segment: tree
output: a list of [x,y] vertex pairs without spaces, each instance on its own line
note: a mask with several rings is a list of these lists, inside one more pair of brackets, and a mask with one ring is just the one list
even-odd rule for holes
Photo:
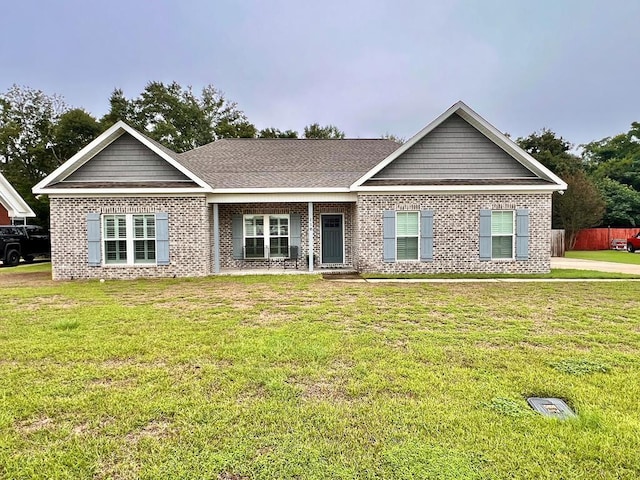
[[142,131],[158,142],[177,152],[184,152],[221,138],[250,138],[256,135],[256,128],[248,120],[243,112],[239,110],[236,103],[228,101],[221,92],[211,85],[204,87],[199,96],[194,93],[191,87],[184,88],[176,82],[165,84],[161,82],[150,82],[138,97],[130,100],[125,98],[121,90],[115,89],[110,98],[111,111],[100,120],[106,126],[121,120]]
[[53,153],[51,146],[55,144],[54,128],[60,117],[67,109],[63,99],[58,95],[49,96],[39,90],[14,85],[4,94],[0,95],[0,167],[4,175],[36,213],[41,223],[46,223],[48,216],[48,203],[46,199],[36,199],[31,191],[32,187],[57,167],[60,163]]
[[539,133],[535,132],[525,138],[518,138],[516,141],[520,147],[553,172],[560,176],[574,173],[584,169],[580,158],[570,152],[573,147],[571,143],[558,136],[552,131],[544,127]]
[[128,100],[121,89],[114,89],[109,99],[110,105],[110,110],[107,114],[103,116],[100,122],[105,130],[121,120],[130,125],[133,126],[135,122],[133,102]]
[[604,177],[596,180],[595,184],[605,201],[606,207],[606,211],[602,220],[602,224],[606,226],[621,227],[636,226],[640,226],[640,193],[630,186],[621,183],[608,177]]
[[405,138],[397,136],[394,134],[388,133],[383,134],[380,138],[393,141],[397,143],[401,144],[405,143]]
[[564,228],[567,247],[570,251],[574,248],[578,232],[582,229],[598,225],[602,220],[605,210],[605,202],[599,191],[583,171],[579,170],[573,173],[563,176],[569,187],[562,195],[556,191],[553,195],[553,215],[558,219],[560,228]]
[[314,123],[309,125],[304,128],[304,138],[311,139],[345,139],[345,133],[339,129],[334,125],[328,125],[321,127],[318,123]]
[[82,109],[72,109],[62,114],[53,129],[52,141],[50,148],[56,157],[56,162],[60,164],[70,158],[99,135],[103,129],[100,123],[92,116]]
[[609,177],[621,183],[632,186],[635,190],[640,191],[640,122],[633,122],[628,132],[589,143],[583,146],[583,158],[590,171],[598,177]]
[[298,132],[293,130],[282,131],[276,128],[271,127],[260,130],[257,135],[258,138],[298,138]]

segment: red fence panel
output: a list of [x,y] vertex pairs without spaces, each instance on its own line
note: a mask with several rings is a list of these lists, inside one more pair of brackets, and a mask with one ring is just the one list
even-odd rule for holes
[[625,239],[640,232],[640,227],[636,227],[632,228],[594,228],[581,230],[578,234],[574,250],[603,250],[611,248],[611,241],[615,239]]

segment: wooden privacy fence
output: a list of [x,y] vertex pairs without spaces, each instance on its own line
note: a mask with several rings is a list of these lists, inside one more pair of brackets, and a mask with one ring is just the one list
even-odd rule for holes
[[635,227],[631,228],[597,228],[583,229],[578,233],[574,250],[603,250],[611,248],[611,242],[616,239],[621,239],[625,240],[630,237],[636,234],[640,231],[640,227]]
[[560,257],[564,256],[565,249],[564,234],[564,230],[556,229],[551,230],[551,256],[556,257]]

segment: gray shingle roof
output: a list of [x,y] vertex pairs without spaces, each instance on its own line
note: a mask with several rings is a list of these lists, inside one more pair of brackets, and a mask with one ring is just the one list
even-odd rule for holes
[[214,188],[347,188],[354,182],[400,146],[397,142],[381,139],[354,139],[332,140],[302,139],[223,139],[176,156],[176,160]]

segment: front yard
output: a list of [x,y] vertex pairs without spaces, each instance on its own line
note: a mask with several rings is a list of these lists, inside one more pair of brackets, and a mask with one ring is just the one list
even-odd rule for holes
[[[38,265],[1,272],[0,334],[0,478],[211,478],[215,479],[328,478],[546,479],[569,478],[640,478],[640,282],[569,283],[342,284],[310,276],[245,277],[119,282],[50,282],[47,270]],[[540,417],[527,407],[526,396],[563,397],[578,413],[577,419],[562,421]]]

